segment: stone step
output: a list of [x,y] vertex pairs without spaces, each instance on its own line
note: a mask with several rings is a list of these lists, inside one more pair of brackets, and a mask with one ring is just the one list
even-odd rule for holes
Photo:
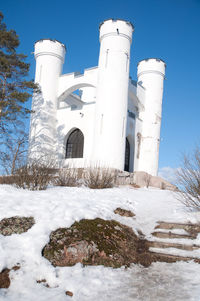
[[153,232],[152,235],[159,238],[170,238],[168,239],[174,238],[189,239],[194,239],[197,238],[193,235],[187,234],[189,235],[185,234],[179,234],[173,233],[169,231],[170,232],[161,232],[157,231],[159,232]]
[[178,256],[176,255],[166,254],[150,251],[151,256],[153,257],[154,261],[167,262],[169,263],[179,261],[189,261],[193,260],[198,263],[200,263],[200,259],[199,258],[191,257]]
[[148,241],[148,245],[149,247],[160,248],[173,248],[185,250],[190,251],[196,250],[200,248],[200,246],[196,245],[190,245],[175,243],[164,242],[158,241]]
[[200,224],[193,224],[187,223],[189,224],[181,223],[177,223],[167,222],[159,221],[157,227],[156,225],[155,229],[165,229],[169,230],[176,229],[183,229],[189,233],[193,238],[196,238],[198,234],[199,232],[200,234]]
[[193,224],[187,223],[189,224],[179,223],[175,223],[159,221],[157,227],[156,225],[155,229],[170,229],[168,230],[176,229],[183,229],[188,232],[194,231],[196,232],[200,232],[200,224]]

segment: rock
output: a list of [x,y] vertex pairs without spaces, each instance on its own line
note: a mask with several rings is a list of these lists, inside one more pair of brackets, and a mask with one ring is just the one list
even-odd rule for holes
[[129,172],[121,171],[117,170],[115,171],[116,175],[116,184],[119,185],[130,185],[134,187],[134,188],[147,187],[151,186],[153,187],[175,191],[178,190],[176,186],[161,178],[162,177],[153,176],[143,171]]
[[42,283],[45,287],[50,288],[49,284],[47,283],[46,279],[42,279],[40,280],[36,280],[37,283]]
[[20,234],[26,232],[33,226],[35,222],[33,217],[24,217],[14,216],[16,217],[5,218],[0,221],[0,234],[7,236],[14,234]]
[[133,181],[130,186],[132,188],[134,188],[137,189],[141,187],[133,182],[135,181]]
[[116,172],[116,184],[121,185],[127,185],[131,184],[132,178],[132,174],[128,172],[124,171],[120,171]]
[[9,288],[10,284],[10,280],[9,273],[12,269],[13,270],[15,271],[21,268],[19,266],[15,266],[11,269],[6,268],[4,269],[0,272],[0,289],[3,288]]
[[69,245],[67,249],[64,245],[65,259],[66,257],[69,264],[69,265],[80,262],[87,261],[90,257],[90,256],[99,251],[96,245],[92,242],[90,244],[86,241],[82,240],[84,241],[77,242]]
[[115,209],[114,212],[116,214],[127,217],[131,217],[135,216],[135,214],[129,210],[123,209],[118,207],[118,208]]
[[140,186],[141,187],[149,187],[149,186],[158,188],[163,189],[165,189],[175,191],[177,190],[177,187],[174,185],[165,180],[160,177],[156,176],[152,176],[149,174],[145,172],[141,171],[136,171],[138,172],[134,172],[134,183]]
[[66,291],[65,294],[72,297],[73,295],[74,294],[70,291]]
[[102,265],[116,268],[124,265],[128,266],[132,263],[140,263],[147,266],[152,262],[148,255],[148,247],[145,240],[138,237],[136,235],[131,228],[120,223],[114,220],[105,220],[98,218],[92,220],[83,219],[79,222],[75,222],[70,228],[60,228],[51,233],[49,243],[44,248],[42,252],[43,256],[51,262],[55,266],[72,266],[79,262],[85,265]]
[[0,288],[9,288],[10,284],[10,280],[9,275],[10,269],[4,269],[0,274]]
[[170,183],[164,179],[160,177],[156,176],[152,176],[150,182],[150,186],[159,188],[163,190],[169,190],[176,191],[179,189],[176,186]]

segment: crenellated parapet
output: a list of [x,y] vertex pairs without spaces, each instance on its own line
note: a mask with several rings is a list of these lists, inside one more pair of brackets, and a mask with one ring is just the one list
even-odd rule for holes
[[85,87],[91,87],[96,88],[97,86],[98,67],[92,67],[94,68],[89,68],[84,70],[84,73],[80,73],[76,72],[62,75],[59,79],[58,90],[57,98],[58,96],[58,102],[62,102],[65,99],[72,93],[76,90]]

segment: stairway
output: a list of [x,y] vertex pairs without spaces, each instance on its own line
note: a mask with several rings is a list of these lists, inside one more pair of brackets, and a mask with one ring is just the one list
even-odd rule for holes
[[149,250],[155,261],[160,261],[173,262],[181,260],[185,261],[192,260],[196,262],[200,263],[200,242],[196,243],[197,236],[200,232],[200,224],[196,224],[186,223],[188,224],[180,223],[173,223],[169,222],[159,221],[157,226],[154,228],[154,232],[152,232],[152,239],[148,241]]

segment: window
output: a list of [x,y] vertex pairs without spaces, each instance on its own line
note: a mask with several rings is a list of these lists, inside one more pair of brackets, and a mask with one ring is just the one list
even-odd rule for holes
[[135,113],[132,112],[128,110],[128,116],[133,119],[135,120]]
[[69,136],[67,141],[66,148],[66,158],[83,158],[83,154],[84,138],[83,134],[79,129],[75,129]]
[[126,137],[126,142],[125,157],[125,164],[124,169],[125,171],[129,171],[129,167],[130,155],[130,144],[127,138]]

